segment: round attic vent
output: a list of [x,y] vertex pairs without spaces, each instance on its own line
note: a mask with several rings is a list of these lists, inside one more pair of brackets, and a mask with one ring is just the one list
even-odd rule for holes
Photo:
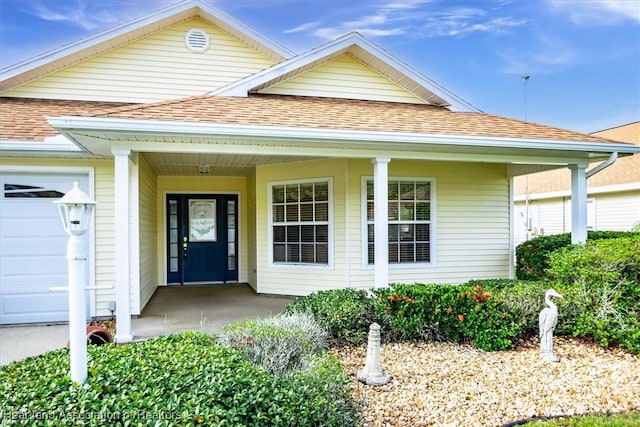
[[209,36],[204,30],[195,28],[188,31],[185,35],[185,44],[188,49],[193,52],[204,53],[209,47]]

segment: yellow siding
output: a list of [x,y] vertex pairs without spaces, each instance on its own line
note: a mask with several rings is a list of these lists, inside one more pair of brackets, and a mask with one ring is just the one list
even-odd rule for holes
[[[257,181],[256,194],[257,218],[256,240],[257,244],[257,263],[258,293],[294,295],[305,295],[314,291],[344,287],[346,266],[345,254],[344,185],[344,160],[327,160],[295,163],[288,163],[285,168],[281,165],[271,165],[259,166],[256,173]],[[334,245],[333,267],[283,266],[270,265],[268,258],[269,235],[268,230],[269,223],[267,214],[268,210],[268,184],[272,182],[321,178],[330,177],[333,181],[333,220],[332,229]]]
[[[94,194],[97,203],[94,216],[95,220],[95,283],[96,287],[115,286],[115,266],[114,227],[114,178],[113,174],[114,166],[112,161],[57,159],[38,159],[0,158],[0,164],[7,166],[24,166],[25,168],[37,166],[54,167],[74,167],[93,168],[95,181]],[[115,300],[115,287],[111,289],[99,289],[95,291],[95,316],[110,316],[111,313],[108,308],[109,301]]]
[[288,80],[261,91],[263,93],[289,95],[312,96],[357,99],[424,104],[423,101],[362,63],[350,55],[346,54],[335,60]]
[[157,177],[143,155],[139,155],[139,233],[140,245],[139,256],[140,264],[139,268],[140,274],[140,312],[143,309],[153,294],[159,283],[157,272],[158,258],[158,237],[156,231],[159,216],[156,208],[158,203],[157,188]]
[[[434,265],[430,267],[401,265],[389,265],[389,277],[391,282],[452,283],[461,283],[473,278],[509,277],[509,200],[508,183],[504,166],[473,163],[420,162],[393,160],[389,164],[389,177],[430,178],[435,179],[435,214],[434,218],[435,238]],[[373,283],[373,267],[364,266],[365,261],[362,253],[361,176],[372,176],[372,166],[369,161],[353,161],[350,168],[351,223],[348,229],[359,230],[359,239],[352,238],[352,248],[351,285],[357,287],[370,287]]]
[[[150,102],[201,94],[211,91],[273,65],[272,61],[216,28],[198,19],[176,25],[141,40],[126,45],[4,93],[3,96],[124,102]],[[210,47],[205,53],[195,53],[188,50],[184,43],[184,34],[193,27],[205,30],[210,35]]]
[[157,241],[164,243],[158,244],[157,257],[157,271],[161,284],[166,284],[166,271],[165,252],[166,248],[165,215],[164,210],[166,194],[171,193],[217,193],[238,194],[239,236],[238,248],[239,254],[238,264],[239,282],[248,282],[248,239],[254,237],[248,235],[248,216],[246,207],[248,203],[247,196],[247,181],[245,177],[227,177],[209,176],[205,177],[181,176],[157,176]]
[[251,236],[247,239],[248,273],[248,283],[255,289],[257,289],[257,267],[256,250],[257,243],[255,238],[250,237],[252,236],[256,236],[256,223],[257,219],[256,202],[256,174],[254,170],[247,180],[247,205],[245,209],[247,213],[247,224],[246,235]]
[[[285,169],[277,165],[258,166],[257,204],[259,211],[257,232],[258,292],[303,295],[322,289],[340,288],[348,286],[367,288],[373,286],[374,268],[367,265],[364,255],[362,197],[362,176],[373,176],[373,167],[368,160],[326,160],[287,165]],[[433,266],[390,265],[390,282],[461,283],[473,278],[509,277],[510,256],[509,197],[508,184],[504,166],[480,164],[397,161],[392,160],[389,166],[389,177],[431,178],[435,180],[435,262]],[[317,178],[330,176],[333,180],[333,239],[334,247],[333,268],[327,269],[305,267],[271,266],[268,259],[268,245],[267,190],[269,182]]]

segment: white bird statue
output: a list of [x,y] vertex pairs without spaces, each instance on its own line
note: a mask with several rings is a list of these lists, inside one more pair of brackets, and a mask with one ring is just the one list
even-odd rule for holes
[[558,308],[551,300],[552,297],[562,298],[562,295],[553,289],[548,289],[545,294],[545,302],[547,306],[539,313],[539,324],[540,350],[544,359],[553,362],[559,362],[561,358],[553,353],[553,333],[558,321]]

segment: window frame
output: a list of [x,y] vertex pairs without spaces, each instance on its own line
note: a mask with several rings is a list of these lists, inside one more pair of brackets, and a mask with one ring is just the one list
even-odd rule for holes
[[[334,268],[334,236],[333,232],[334,220],[333,210],[334,206],[333,197],[333,177],[319,177],[315,178],[267,182],[267,211],[268,219],[267,224],[268,230],[268,266],[274,268],[291,269],[289,268],[302,269],[325,270]],[[274,226],[279,224],[274,221],[273,212],[274,208],[273,199],[273,189],[275,186],[286,185],[316,184],[317,183],[326,183],[328,188],[327,201],[328,217],[327,221],[311,222],[304,223],[307,225],[327,225],[327,264],[298,262],[274,262]]]
[[[430,221],[421,223],[429,223],[429,262],[420,261],[416,262],[387,262],[390,269],[432,268],[436,267],[436,207],[436,179],[433,177],[399,176],[389,176],[387,182],[387,187],[389,182],[407,181],[418,182],[428,182],[430,185]],[[368,243],[368,228],[369,222],[367,208],[367,182],[375,180],[373,176],[362,176],[361,183],[361,230],[362,236],[361,240],[362,246],[362,264],[364,268],[374,269],[374,263],[369,263]],[[387,224],[394,223],[397,221],[390,222],[387,217]],[[414,225],[418,222],[413,221]],[[391,243],[388,240],[387,244]]]

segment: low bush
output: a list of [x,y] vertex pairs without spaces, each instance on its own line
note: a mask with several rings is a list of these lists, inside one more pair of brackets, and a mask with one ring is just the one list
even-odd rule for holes
[[591,241],[584,245],[570,247],[553,253],[550,257],[550,274],[557,278],[566,297],[559,304],[563,321],[558,326],[558,331],[581,337],[593,337],[602,346],[620,346],[640,355],[640,236]]
[[370,324],[374,322],[375,304],[367,290],[347,288],[343,289],[316,292],[304,297],[294,297],[290,303],[285,307],[284,313],[288,314],[295,313],[310,313],[324,327],[329,334],[330,344],[336,344],[340,343],[358,345],[366,341]]
[[223,331],[217,338],[218,342],[240,350],[250,362],[261,365],[272,374],[283,375],[294,370],[305,370],[312,366],[313,360],[327,348],[328,333],[308,313],[297,313],[288,315],[284,315],[259,319],[250,319],[224,326]]
[[384,342],[407,340],[443,340],[455,342],[471,341],[479,348],[486,350],[501,350],[511,348],[521,334],[521,324],[517,321],[504,303],[478,285],[474,286],[407,284],[395,284],[389,287],[369,291],[352,289],[320,292],[296,300],[286,307],[285,312],[303,311],[313,314],[317,321],[329,331],[335,344],[347,344],[358,345],[366,342],[370,323],[377,322],[382,328],[382,338]]
[[247,426],[320,426],[355,426],[360,424],[360,416],[349,387],[349,379],[344,373],[338,360],[328,352],[321,353],[314,361],[312,369],[291,372],[284,376],[273,375],[261,366],[249,362],[240,351],[215,343],[213,337],[197,333],[187,333],[151,339],[141,343],[122,345],[89,346],[88,379],[83,385],[72,384],[69,377],[69,350],[62,349],[0,367],[0,408],[4,423],[23,426],[44,425],[143,425],[166,426],[182,425]]
[[[564,233],[555,235],[541,236],[522,243],[516,247],[516,277],[521,280],[538,280],[547,278],[546,272],[549,268],[549,255],[553,252],[571,245],[571,233]],[[629,232],[607,231],[588,231],[588,240],[596,240],[616,238],[636,235],[637,233]]]

